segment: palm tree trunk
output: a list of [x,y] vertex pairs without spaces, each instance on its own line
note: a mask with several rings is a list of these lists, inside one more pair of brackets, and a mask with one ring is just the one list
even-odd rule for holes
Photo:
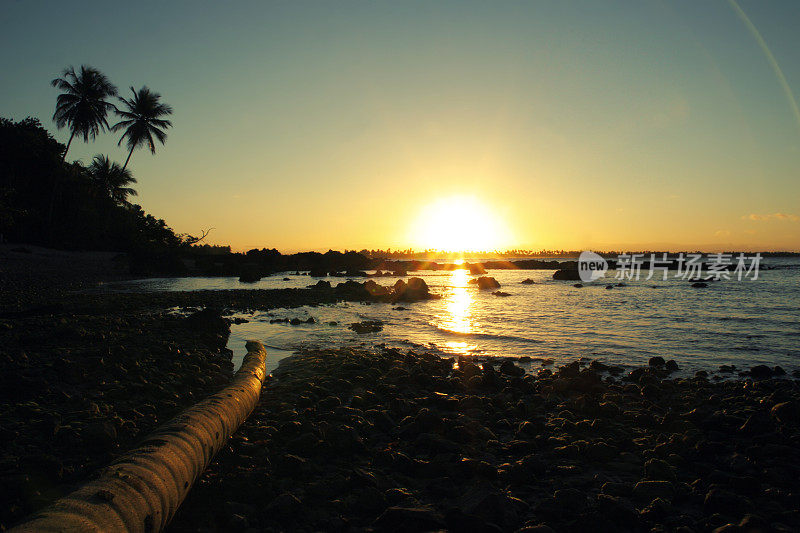
[[123,171],[125,170],[130,159],[134,148],[133,146],[130,150],[129,154],[126,159],[125,163],[122,169]]
[[65,151],[62,157],[62,162],[66,161],[65,160],[65,158],[70,147],[72,141],[75,134],[75,132],[73,131],[66,146]]
[[[58,176],[56,176],[51,192],[51,196],[48,211],[48,215],[47,224],[48,228],[49,238],[52,238],[52,224],[54,208],[59,182]],[[62,157],[62,163],[64,163],[68,151],[75,134],[73,130],[66,146],[65,151]]]

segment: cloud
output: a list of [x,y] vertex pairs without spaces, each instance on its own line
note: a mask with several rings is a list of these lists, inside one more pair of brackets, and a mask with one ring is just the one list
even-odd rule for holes
[[715,232],[715,236],[728,236],[732,233],[728,230],[719,230]]
[[800,221],[800,216],[793,214],[778,213],[768,214],[760,215],[762,214],[753,214],[742,216],[742,220],[760,221],[777,220],[782,221],[795,222]]

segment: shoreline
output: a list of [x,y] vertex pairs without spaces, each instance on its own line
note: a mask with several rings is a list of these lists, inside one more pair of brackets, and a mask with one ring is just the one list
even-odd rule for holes
[[739,380],[714,383],[703,378],[671,379],[662,368],[648,367],[623,378],[605,377],[574,362],[546,376],[522,375],[515,365],[479,367],[466,360],[445,359],[431,354],[387,348],[382,350],[317,350],[287,357],[264,388],[259,406],[204,475],[177,515],[171,531],[194,531],[206,524],[220,529],[347,530],[404,531],[426,529],[498,531],[584,531],[599,528],[611,531],[647,531],[658,528],[704,531],[733,524],[765,525],[779,531],[800,527],[800,511],[795,495],[800,449],[800,391],[795,380]]
[[[460,359],[414,350],[387,348],[323,349],[287,356],[266,384],[260,404],[193,489],[170,529],[191,532],[207,524],[230,530],[256,528],[396,531],[431,527],[451,529],[580,531],[600,523],[609,530],[649,530],[654,527],[708,530],[742,521],[749,512],[778,531],[800,527],[800,508],[795,497],[800,460],[800,388],[792,376],[756,380],[742,377],[716,382],[701,376],[677,377],[660,364],[609,374],[602,364],[585,360],[526,374],[511,357],[476,365],[477,358]],[[292,289],[146,293],[75,292],[74,286],[52,278],[36,285],[31,293],[6,291],[3,298],[25,304],[0,319],[0,362],[6,383],[1,404],[3,508],[0,524],[7,527],[66,492],[177,412],[218,390],[231,376],[231,353],[226,347],[231,323],[217,313],[324,304],[364,295],[361,289],[341,294],[334,289]],[[189,317],[169,312],[180,307]]]

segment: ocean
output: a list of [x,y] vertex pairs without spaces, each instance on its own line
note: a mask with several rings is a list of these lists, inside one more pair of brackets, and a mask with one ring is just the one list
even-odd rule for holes
[[[534,372],[544,364],[559,364],[584,358],[627,367],[647,364],[652,356],[676,360],[682,373],[692,374],[697,370],[715,370],[721,365],[735,365],[739,371],[756,364],[779,365],[789,373],[800,369],[800,258],[765,258],[757,279],[710,282],[706,288],[694,288],[688,281],[671,276],[665,281],[658,272],[652,280],[624,280],[625,286],[618,286],[612,270],[605,278],[576,289],[573,282],[552,280],[553,270],[490,270],[486,275],[494,277],[509,296],[497,296],[468,282],[472,277],[466,270],[410,272],[426,281],[432,292],[443,297],[436,300],[401,304],[369,303],[346,303],[238,314],[246,323],[232,325],[229,344],[237,365],[244,353],[245,339],[257,339],[268,347],[270,370],[280,359],[297,350],[316,347],[371,347],[382,345],[474,357],[531,357],[522,365]],[[110,289],[138,291],[301,288],[325,279],[336,285],[346,278],[317,278],[286,273],[267,277],[254,284],[241,283],[235,278],[170,278],[129,281],[116,284]],[[359,334],[347,328],[350,323],[368,320],[384,322],[382,332]],[[269,323],[275,318],[314,318],[314,324]],[[399,277],[375,278],[379,284],[392,285]],[[531,278],[534,284],[520,283]]]

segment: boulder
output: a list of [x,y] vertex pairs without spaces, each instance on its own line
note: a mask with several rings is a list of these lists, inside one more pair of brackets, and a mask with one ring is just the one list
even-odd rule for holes
[[561,269],[554,272],[553,277],[554,280],[573,281],[578,281],[581,279],[579,273],[577,269]]
[[482,264],[478,263],[474,264],[469,264],[468,267],[469,271],[471,275],[481,275],[486,274],[486,271]]
[[530,285],[535,283],[533,279],[527,278],[521,282],[521,284]]
[[501,373],[511,376],[521,376],[525,374],[525,370],[523,368],[516,365],[510,360],[506,360],[500,365],[499,369]]
[[755,365],[750,370],[750,376],[754,379],[765,379],[769,378],[773,376],[773,369],[765,365]]
[[364,287],[371,296],[379,297],[388,295],[391,291],[386,287],[382,286],[372,280],[368,280],[364,283]]
[[260,281],[262,277],[262,273],[260,268],[257,265],[247,264],[243,265],[241,273],[240,272],[239,282],[246,283],[254,283]]
[[501,287],[498,281],[492,277],[482,276],[476,279],[478,280],[474,283],[477,283],[479,289],[496,289]]
[[393,302],[397,302],[401,301],[406,302],[425,300],[432,298],[426,283],[422,278],[412,277],[406,283],[402,280],[398,280],[393,287],[391,298]]

